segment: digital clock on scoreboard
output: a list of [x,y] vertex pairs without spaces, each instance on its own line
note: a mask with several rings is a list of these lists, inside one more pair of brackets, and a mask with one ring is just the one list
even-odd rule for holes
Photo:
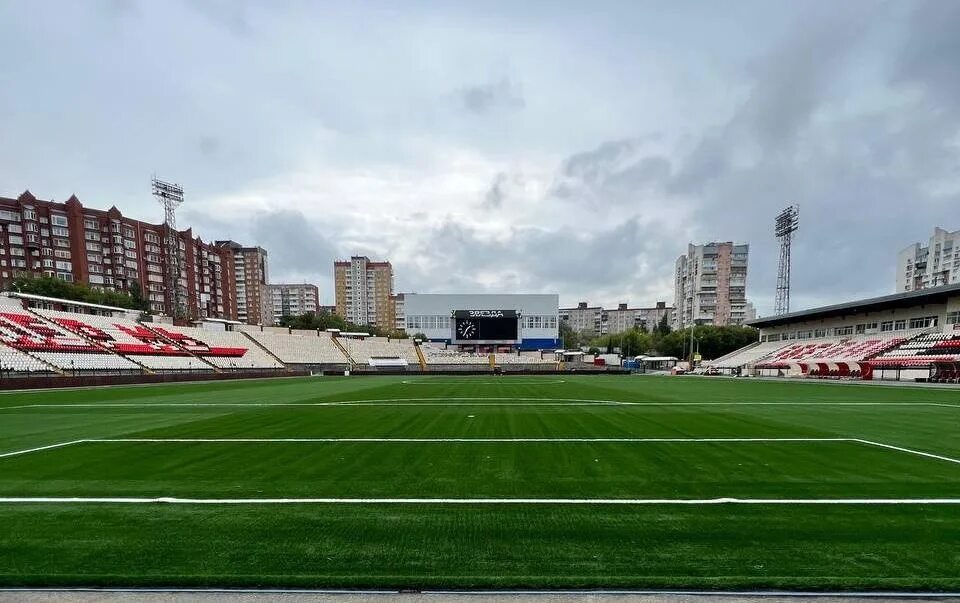
[[518,330],[519,314],[514,310],[458,310],[453,313],[454,322],[453,327],[453,342],[458,343],[512,343],[518,341]]

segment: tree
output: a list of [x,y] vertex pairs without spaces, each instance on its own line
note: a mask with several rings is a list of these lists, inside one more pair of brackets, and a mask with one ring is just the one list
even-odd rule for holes
[[575,331],[566,321],[561,320],[559,323],[559,329],[558,329],[562,347],[570,350],[579,349],[582,343],[580,334]]
[[655,330],[660,336],[665,336],[669,334],[672,330],[669,324],[668,320],[668,316],[666,312],[662,316]]
[[[698,349],[702,357],[708,359],[715,359],[757,341],[758,332],[751,327],[737,326],[722,326],[703,325],[695,327],[693,331],[694,349]],[[685,357],[691,353],[689,349],[691,337],[690,328],[679,331],[674,331],[663,337],[657,342],[657,349],[661,354],[670,356]]]
[[68,300],[125,308],[143,309],[135,305],[130,291],[116,291],[105,289],[93,289],[83,283],[69,283],[53,277],[36,277],[23,273],[18,273],[11,283],[8,290]]
[[614,353],[618,350],[625,357],[630,357],[650,352],[654,347],[654,338],[638,327],[634,327],[625,331],[606,335],[595,338],[590,342],[591,346],[600,349],[605,349],[607,353]]
[[140,283],[135,280],[131,280],[128,285],[127,290],[129,294],[133,308],[146,312],[150,310],[149,301],[144,296],[143,289]]
[[295,316],[283,316],[280,321],[281,326],[299,330],[314,330],[339,329],[342,331],[349,331],[354,329],[349,328],[348,324],[341,316],[323,310],[318,313],[309,312]]

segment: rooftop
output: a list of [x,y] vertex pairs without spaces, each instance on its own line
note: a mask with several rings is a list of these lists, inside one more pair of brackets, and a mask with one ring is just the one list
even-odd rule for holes
[[849,315],[857,313],[870,312],[944,302],[949,298],[960,296],[960,284],[953,284],[944,286],[913,291],[825,306],[774,316],[759,318],[745,323],[751,326],[759,328],[770,327],[805,321]]

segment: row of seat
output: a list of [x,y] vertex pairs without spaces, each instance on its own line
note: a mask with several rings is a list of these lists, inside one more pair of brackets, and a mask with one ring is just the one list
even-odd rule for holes
[[877,361],[886,364],[894,364],[899,362],[911,364],[938,362],[947,362],[960,361],[960,335],[949,333],[925,333],[894,349],[888,351],[878,356]]
[[195,358],[188,352],[163,338],[145,326],[125,318],[78,314],[48,310],[37,310],[36,312],[49,320],[77,333],[116,353],[123,355],[149,369],[163,371],[190,370],[199,368],[212,369],[209,365]]
[[36,358],[13,348],[4,346],[0,346],[0,374],[13,372],[18,373],[43,373],[52,372],[49,366]]
[[398,358],[406,360],[410,364],[419,365],[419,360],[414,343],[409,339],[391,339],[380,337],[369,337],[361,339],[349,339],[341,338],[340,341],[346,348],[351,357],[359,364],[368,364],[371,358]]
[[282,363],[254,343],[241,332],[225,331],[217,331],[192,327],[158,326],[154,328],[159,334],[221,369],[280,369],[285,368]]
[[283,362],[289,364],[323,364],[328,363],[345,364],[349,361],[333,342],[331,336],[327,333],[309,335],[283,334],[255,331],[245,331],[246,335],[268,350]]
[[421,349],[428,364],[454,364],[458,365],[485,364],[489,364],[489,354],[479,354],[468,352],[461,352],[457,350],[447,349],[438,346],[427,344],[423,344]]
[[899,336],[866,336],[868,337],[808,342],[798,342],[790,344],[775,352],[768,355],[757,362],[757,367],[772,366],[802,362],[806,363],[824,361],[858,362],[875,356],[902,343],[906,338]]

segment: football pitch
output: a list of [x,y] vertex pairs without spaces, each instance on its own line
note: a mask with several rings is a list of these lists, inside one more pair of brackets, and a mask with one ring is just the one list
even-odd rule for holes
[[302,378],[8,393],[0,395],[0,586],[164,586],[370,588],[597,588],[865,590],[960,591],[960,391],[944,389],[724,379],[572,375],[568,376]]

